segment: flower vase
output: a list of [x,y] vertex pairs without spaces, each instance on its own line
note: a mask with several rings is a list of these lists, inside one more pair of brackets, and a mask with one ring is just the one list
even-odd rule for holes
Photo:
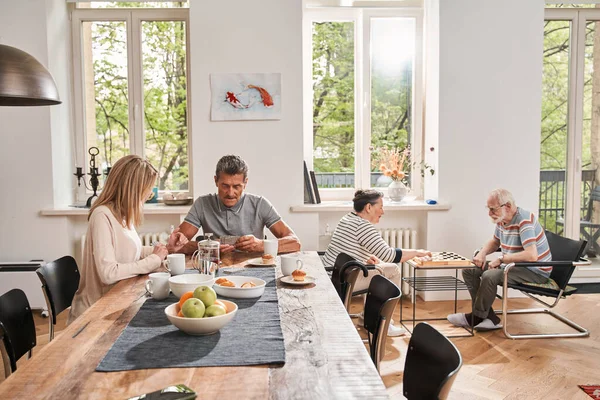
[[402,201],[404,197],[408,194],[408,189],[402,181],[398,180],[394,180],[388,187],[388,194],[392,202],[398,202]]

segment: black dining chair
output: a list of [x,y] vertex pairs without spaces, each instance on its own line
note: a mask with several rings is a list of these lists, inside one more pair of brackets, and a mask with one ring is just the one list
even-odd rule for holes
[[[552,256],[552,261],[546,262],[524,262],[510,263],[505,268],[502,295],[496,296],[502,299],[503,331],[506,337],[512,339],[564,338],[583,337],[589,336],[589,331],[566,317],[557,313],[552,310],[562,298],[566,297],[574,292],[567,290],[567,284],[578,265],[590,265],[589,261],[581,258],[585,252],[587,244],[585,240],[574,240],[546,231],[546,236]],[[578,332],[566,333],[526,333],[520,334],[510,333],[508,329],[508,314],[539,314],[550,315]],[[509,284],[507,278],[509,271],[515,268],[538,267],[553,266],[552,271],[547,283],[543,284],[527,283]],[[544,308],[531,308],[508,310],[508,289],[518,290],[545,306]],[[547,302],[541,299],[540,296],[549,297],[552,302]]]
[[388,328],[394,311],[399,301],[401,293],[398,286],[382,275],[375,275],[371,280],[367,292],[364,313],[364,327],[367,333],[371,359],[379,372],[380,362],[385,352],[385,342],[387,338]]
[[409,342],[404,368],[403,383],[403,394],[408,399],[446,399],[453,383],[462,364],[462,358],[460,352],[449,339],[427,323],[423,322],[416,325]]
[[64,256],[37,269],[36,272],[41,282],[49,313],[49,341],[52,341],[54,337],[54,328],[57,322],[57,315],[69,307],[70,307],[74,296],[79,286],[80,276],[76,261],[72,256]]
[[[331,280],[347,311],[350,313],[351,300],[352,296],[366,294],[368,290],[358,291],[359,292],[354,291],[355,284],[361,272],[365,278],[368,276],[368,271],[371,270],[376,269],[376,265],[366,265],[358,261],[346,253],[341,252],[336,258],[332,271]],[[351,317],[357,317],[359,314],[350,314]]]
[[[24,292],[19,289],[13,289],[8,292],[0,296],[0,336],[2,336],[2,352],[5,375],[7,377],[17,369],[17,361],[27,353],[30,358],[32,353],[32,348],[36,346],[36,334],[33,316],[28,300]],[[7,364],[5,357],[9,360]]]

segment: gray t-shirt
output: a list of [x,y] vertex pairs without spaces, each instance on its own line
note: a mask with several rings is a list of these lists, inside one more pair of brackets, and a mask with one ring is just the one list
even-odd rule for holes
[[251,234],[260,239],[264,238],[264,227],[270,228],[282,218],[268,200],[261,196],[245,193],[235,206],[230,208],[226,207],[219,198],[217,194],[210,194],[201,196],[195,201],[184,220],[197,228],[202,228],[204,233],[213,233],[216,238],[229,235],[234,236],[241,236]]

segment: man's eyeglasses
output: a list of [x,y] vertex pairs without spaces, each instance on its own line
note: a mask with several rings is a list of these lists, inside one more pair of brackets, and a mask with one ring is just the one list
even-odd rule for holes
[[509,203],[505,203],[496,207],[490,207],[486,206],[486,207],[490,212],[494,213],[501,208],[507,205]]

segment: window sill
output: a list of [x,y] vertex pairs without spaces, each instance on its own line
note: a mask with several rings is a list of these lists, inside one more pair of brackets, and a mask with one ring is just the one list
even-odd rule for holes
[[[384,211],[446,211],[451,209],[451,205],[444,203],[440,203],[433,205],[426,204],[424,201],[415,200],[408,202],[400,202],[400,203],[384,200]],[[290,207],[290,211],[298,213],[315,212],[350,212],[352,209],[352,201],[326,201],[319,204],[303,204]]]
[[[183,215],[187,214],[191,206],[192,205],[184,206],[167,206],[163,204],[146,204],[144,207],[144,215]],[[58,207],[40,210],[40,215],[45,216],[87,216],[89,212],[89,208],[82,208],[65,206],[63,207]]]

